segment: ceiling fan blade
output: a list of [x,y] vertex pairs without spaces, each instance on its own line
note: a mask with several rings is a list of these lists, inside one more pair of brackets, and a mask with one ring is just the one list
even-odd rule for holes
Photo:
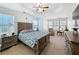
[[47,5],[46,7],[42,7],[45,8],[49,8]]

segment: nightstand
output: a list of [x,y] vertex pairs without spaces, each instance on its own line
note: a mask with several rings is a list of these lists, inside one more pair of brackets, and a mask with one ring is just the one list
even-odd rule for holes
[[17,35],[12,35],[14,36],[10,36],[2,38],[1,39],[1,51],[14,45],[16,45],[18,40],[17,39]]

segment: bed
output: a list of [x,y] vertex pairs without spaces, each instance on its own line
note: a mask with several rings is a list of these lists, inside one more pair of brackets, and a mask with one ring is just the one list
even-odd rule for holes
[[18,39],[23,43],[35,51],[36,54],[40,54],[44,49],[50,41],[49,38],[49,33],[44,31],[33,31],[32,29],[32,25],[33,24],[29,23],[18,22]]

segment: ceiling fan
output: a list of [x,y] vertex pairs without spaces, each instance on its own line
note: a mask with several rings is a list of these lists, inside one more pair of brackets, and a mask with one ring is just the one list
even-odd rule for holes
[[37,6],[32,6],[35,8],[37,8],[35,9],[39,12],[44,12],[45,11],[50,7],[44,4],[40,3],[41,4],[37,4]]

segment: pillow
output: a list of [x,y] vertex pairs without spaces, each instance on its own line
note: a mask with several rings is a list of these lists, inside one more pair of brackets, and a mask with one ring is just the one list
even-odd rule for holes
[[27,29],[29,30],[24,30],[20,31],[23,33],[24,32],[32,32],[34,30],[31,29]]

